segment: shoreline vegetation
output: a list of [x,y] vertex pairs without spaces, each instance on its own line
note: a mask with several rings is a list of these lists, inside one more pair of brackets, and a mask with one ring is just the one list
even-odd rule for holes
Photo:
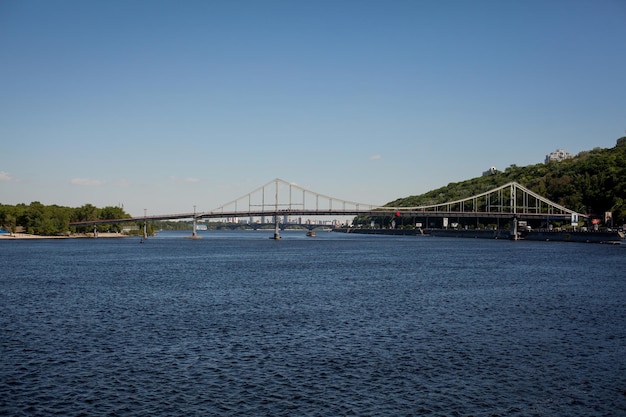
[[[94,233],[75,233],[68,235],[55,236],[51,235],[37,235],[25,233],[13,233],[11,234],[0,234],[0,240],[27,239],[69,239],[90,238],[94,238]],[[97,238],[117,238],[134,237],[126,234],[118,233],[100,232],[97,234]]]

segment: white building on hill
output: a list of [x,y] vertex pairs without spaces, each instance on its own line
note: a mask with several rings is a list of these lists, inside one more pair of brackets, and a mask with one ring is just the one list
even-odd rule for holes
[[575,156],[564,150],[558,149],[556,151],[549,153],[551,154],[546,155],[545,162],[547,164],[550,162],[556,162],[563,161],[563,160],[572,158]]

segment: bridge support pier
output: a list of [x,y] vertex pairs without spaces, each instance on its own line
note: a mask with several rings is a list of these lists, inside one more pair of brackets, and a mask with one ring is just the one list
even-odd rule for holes
[[195,216],[193,219],[193,224],[192,237],[193,239],[197,239],[198,238],[197,231],[197,219]]
[[515,217],[511,220],[510,225],[510,239],[513,240],[518,240],[518,222],[516,217]]
[[197,222],[196,211],[196,207],[194,204],[193,209],[194,207],[193,218],[193,226],[191,239],[199,239],[199,237],[197,231]]
[[277,217],[276,216],[275,225],[274,234],[272,238],[272,239],[276,240],[280,240],[281,239],[280,232],[279,222]]
[[97,226],[98,225],[94,224],[94,230],[93,228],[94,238],[98,238],[98,235]]

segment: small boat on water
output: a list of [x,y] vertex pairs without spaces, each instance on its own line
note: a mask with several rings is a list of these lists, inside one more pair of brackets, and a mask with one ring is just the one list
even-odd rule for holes
[[316,232],[313,230],[309,230],[308,232],[307,230],[306,236],[311,237],[316,237]]

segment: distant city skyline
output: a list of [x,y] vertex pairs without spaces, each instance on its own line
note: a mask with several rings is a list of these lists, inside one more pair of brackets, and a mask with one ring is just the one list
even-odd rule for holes
[[486,169],[542,163],[555,148],[574,154],[597,147],[611,148],[626,129],[626,77],[626,2],[615,0],[592,1],[572,0],[505,2],[492,0],[464,1],[273,1],[150,1],[6,0],[0,3],[0,144],[0,204],[39,203],[78,207],[88,203],[99,207],[121,206],[134,217],[149,213],[174,213],[212,210],[278,177],[325,195],[366,204],[381,204],[482,175]]

